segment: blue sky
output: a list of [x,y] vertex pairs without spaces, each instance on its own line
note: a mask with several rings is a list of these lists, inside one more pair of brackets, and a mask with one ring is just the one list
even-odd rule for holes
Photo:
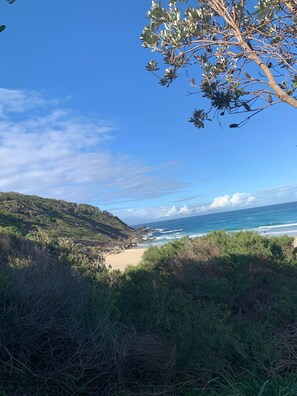
[[229,129],[228,125],[233,119],[226,119],[223,129],[214,122],[208,124],[204,130],[197,130],[187,122],[194,108],[201,107],[202,101],[199,95],[187,96],[187,80],[182,77],[169,89],[162,87],[144,68],[152,56],[149,51],[142,48],[139,37],[146,22],[145,15],[150,6],[150,1],[129,0],[125,1],[78,0],[71,2],[64,0],[45,2],[15,0],[13,6],[1,1],[1,22],[8,26],[0,36],[1,59],[0,70],[0,156],[2,165],[0,171],[0,191],[12,191],[93,204],[110,211],[132,224],[154,221],[160,219],[292,201],[297,199],[296,167],[297,163],[296,110],[284,105],[269,110],[252,120],[242,129]]

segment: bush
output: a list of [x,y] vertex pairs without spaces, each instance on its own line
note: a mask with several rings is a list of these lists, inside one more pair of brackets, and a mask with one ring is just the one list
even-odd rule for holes
[[138,331],[148,330],[166,338],[176,352],[176,370],[180,373],[190,373],[205,384],[214,377],[220,376],[222,372],[234,373],[235,377],[247,372],[259,374],[264,383],[276,370],[279,359],[280,348],[276,331],[293,324],[297,314],[297,276],[296,257],[291,238],[285,237],[270,238],[244,231],[230,236],[223,232],[216,232],[205,237],[192,240],[186,238],[159,248],[149,248],[144,255],[142,265],[128,269],[114,288],[113,301],[114,311],[127,326],[131,326]]
[[2,235],[0,239],[0,250],[2,254],[0,274],[0,390],[6,395],[90,395],[95,394],[106,395],[115,394],[121,389],[132,389],[140,379],[151,384],[162,381],[167,383],[175,357],[171,348],[162,337],[152,334],[139,334],[116,320],[111,320],[109,316],[109,305],[108,276],[104,280],[104,272],[99,268],[100,281],[96,281],[87,273],[87,277],[67,260],[61,259],[59,249],[55,251],[52,247],[9,235]]

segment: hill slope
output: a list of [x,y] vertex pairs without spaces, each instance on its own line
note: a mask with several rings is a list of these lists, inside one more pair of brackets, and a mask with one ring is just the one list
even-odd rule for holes
[[55,238],[61,236],[68,237],[77,242],[87,245],[99,246],[105,248],[111,248],[115,246],[126,246],[141,239],[140,233],[127,225],[117,217],[106,211],[102,211],[98,208],[90,205],[72,203],[61,200],[47,199],[36,196],[26,195],[12,192],[10,193],[0,193],[0,227],[14,227],[23,235],[34,232],[39,228],[46,232],[50,237]]

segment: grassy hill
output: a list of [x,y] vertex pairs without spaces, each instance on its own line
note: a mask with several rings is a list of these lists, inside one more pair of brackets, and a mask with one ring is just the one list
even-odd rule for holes
[[128,245],[139,240],[140,234],[132,228],[127,225],[117,217],[106,211],[102,211],[98,208],[90,205],[72,203],[61,200],[47,199],[39,197],[10,192],[11,193],[0,193],[0,230],[7,229],[14,230],[25,236],[40,229],[46,232],[50,237],[55,238],[63,236],[73,239],[76,242],[87,245],[100,246],[105,248],[110,247]]

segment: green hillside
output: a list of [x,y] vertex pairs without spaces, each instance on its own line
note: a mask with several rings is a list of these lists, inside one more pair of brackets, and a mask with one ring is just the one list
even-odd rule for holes
[[61,200],[47,199],[36,196],[27,195],[11,192],[9,193],[0,193],[0,226],[2,230],[8,227],[24,235],[36,232],[36,230],[40,229],[46,232],[50,237],[55,238],[63,236],[73,239],[75,242],[102,247],[126,246],[140,239],[140,234],[132,228],[127,225],[118,218],[106,211],[102,211],[98,208],[90,205],[72,203]]

